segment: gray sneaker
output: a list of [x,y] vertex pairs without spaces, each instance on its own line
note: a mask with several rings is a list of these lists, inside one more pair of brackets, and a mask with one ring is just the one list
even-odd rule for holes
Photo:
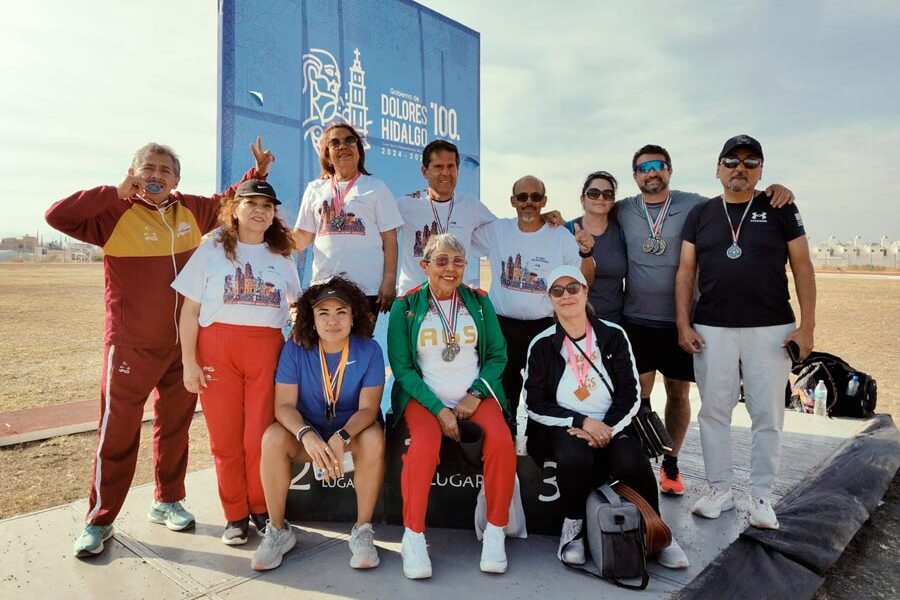
[[76,540],[74,545],[73,552],[74,556],[80,558],[95,556],[101,553],[104,548],[104,542],[111,538],[114,533],[113,525],[101,526],[88,524],[86,523],[82,532]]
[[259,546],[251,558],[251,568],[260,571],[277,568],[282,563],[283,555],[294,547],[296,540],[291,524],[285,519],[283,529],[278,529],[273,526],[270,521],[266,523],[265,534]]
[[221,539],[224,544],[232,546],[245,544],[248,540],[249,523],[250,519],[246,517],[238,521],[228,521],[223,532]]
[[195,526],[195,519],[193,515],[185,509],[180,502],[165,503],[163,502],[154,502],[147,516],[148,520],[153,523],[163,524],[171,530],[176,531],[184,530]]
[[352,555],[350,566],[357,569],[366,569],[376,567],[381,563],[374,542],[374,533],[371,523],[366,523],[358,528],[354,526],[351,532],[349,544]]

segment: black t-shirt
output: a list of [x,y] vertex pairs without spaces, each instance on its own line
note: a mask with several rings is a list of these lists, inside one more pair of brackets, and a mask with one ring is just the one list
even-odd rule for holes
[[[751,202],[737,243],[743,253],[736,259],[727,258],[726,252],[733,243],[721,196],[693,207],[686,220],[682,232],[682,239],[695,245],[698,264],[698,286],[700,295],[695,307],[693,322],[700,324],[719,327],[761,327],[788,324],[796,321],[791,307],[785,267],[788,259],[787,242],[805,234],[801,218],[796,206],[792,204],[777,209],[772,207],[767,196],[760,191]],[[736,229],[748,203],[726,204],[733,225]]]

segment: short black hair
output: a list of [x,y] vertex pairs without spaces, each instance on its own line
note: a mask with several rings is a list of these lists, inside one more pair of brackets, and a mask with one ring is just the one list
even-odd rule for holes
[[660,154],[664,156],[667,165],[671,170],[672,164],[670,156],[667,150],[661,146],[649,144],[651,145],[646,145],[639,149],[634,155],[632,161],[632,168],[633,172],[636,171],[637,164],[637,160],[641,155],[650,154]]
[[604,171],[596,171],[589,174],[586,178],[582,188],[581,196],[583,197],[588,189],[591,182],[595,179],[602,179],[606,181],[611,185],[614,192],[617,191],[618,184],[614,176],[608,172]]
[[460,155],[457,146],[450,142],[442,139],[437,139],[426,145],[422,152],[422,165],[427,168],[431,161],[432,155],[437,152],[446,151],[454,153],[457,167],[460,163]]

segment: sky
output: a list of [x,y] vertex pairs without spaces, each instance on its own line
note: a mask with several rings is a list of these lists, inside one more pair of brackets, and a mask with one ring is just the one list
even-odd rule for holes
[[[672,188],[714,195],[722,189],[714,177],[716,158],[725,138],[745,132],[761,140],[766,156],[762,184],[780,182],[795,192],[810,240],[900,237],[900,85],[900,4],[894,0],[809,0],[724,3],[711,0],[622,2],[609,0],[551,2],[427,0],[421,3],[481,33],[481,198],[500,216],[513,215],[508,199],[511,182],[527,172],[541,177],[547,185],[549,204],[571,219],[579,213],[578,198],[583,176],[596,169],[610,170],[620,181],[620,197],[638,192],[629,173],[632,153],[647,142],[666,146],[673,158]],[[181,190],[200,194],[216,191],[217,11],[210,0],[157,0],[139,3],[104,0],[20,2],[0,20],[0,180],[8,183],[0,196],[0,236],[39,232],[50,240],[57,235],[43,222],[43,212],[52,202],[78,190],[122,181],[134,150],[152,139],[175,147],[183,162]]]

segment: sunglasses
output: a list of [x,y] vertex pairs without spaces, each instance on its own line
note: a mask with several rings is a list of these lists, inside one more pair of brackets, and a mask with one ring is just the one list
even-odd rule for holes
[[453,258],[452,260],[448,257],[443,255],[433,258],[435,259],[424,261],[427,263],[434,263],[438,267],[443,268],[452,262],[454,267],[463,268],[467,265],[467,261],[465,258],[458,256]]
[[727,157],[720,160],[721,165],[729,169],[733,169],[737,168],[739,164],[743,164],[746,169],[750,170],[758,168],[762,164],[762,160],[758,158],[751,158],[749,157],[742,159]]
[[351,146],[355,145],[357,141],[357,136],[349,135],[342,139],[336,137],[331,139],[328,143],[328,146],[333,149],[338,149],[343,146]]
[[513,198],[519,203],[525,203],[530,199],[534,203],[538,203],[542,201],[545,196],[545,193],[539,193],[535,192],[531,193],[526,193],[522,192],[514,195]]
[[667,164],[665,160],[651,160],[638,164],[635,168],[635,172],[642,173],[647,173],[653,171],[661,171],[667,168]]
[[584,194],[584,196],[592,200],[597,200],[601,198],[611,201],[615,200],[615,190],[600,190],[596,188],[589,188]]
[[563,286],[552,286],[549,290],[549,295],[555,298],[560,298],[567,292],[571,295],[575,295],[579,293],[583,287],[581,283],[577,282],[573,282]]

